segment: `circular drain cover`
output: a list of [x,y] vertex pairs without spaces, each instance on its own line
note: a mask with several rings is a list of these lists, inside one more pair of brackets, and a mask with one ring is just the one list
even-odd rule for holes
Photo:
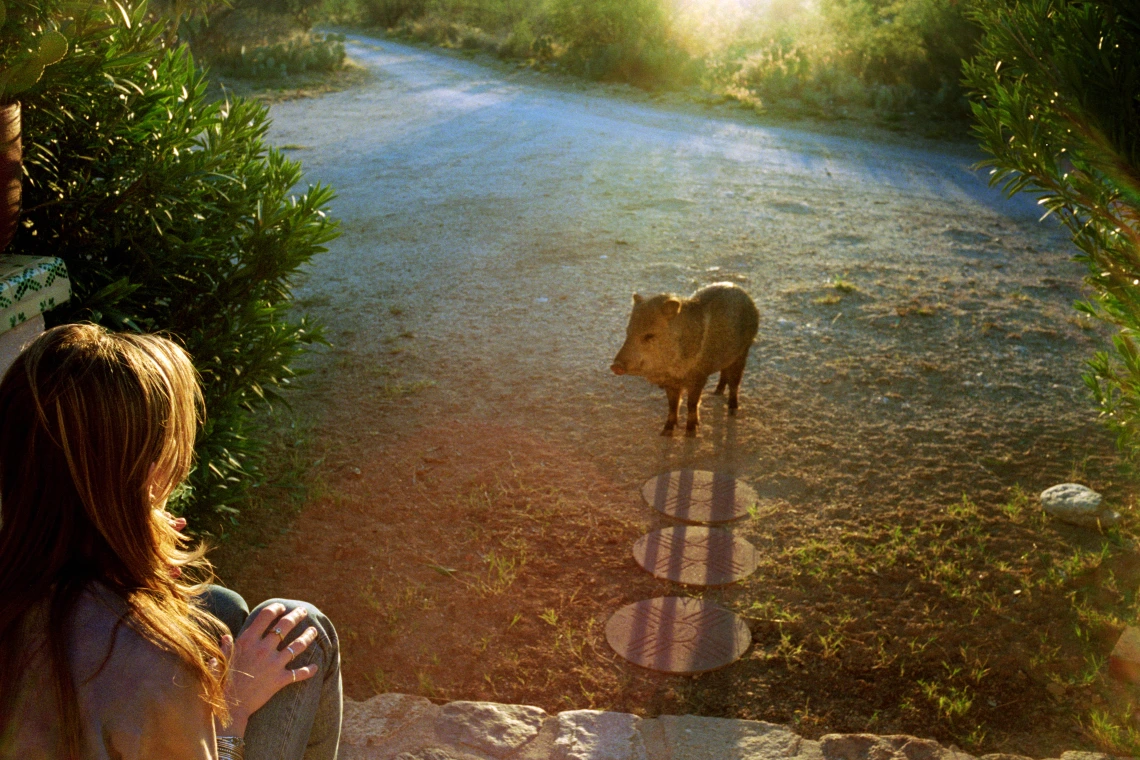
[[750,630],[740,617],[709,602],[696,599],[677,597],[660,597],[626,605],[615,613],[605,625],[606,642],[622,657],[639,666],[666,673],[701,673],[731,664],[746,651],[751,642]]
[[749,508],[758,504],[758,495],[750,486],[728,475],[698,470],[679,470],[655,476],[646,482],[642,488],[642,495],[649,505],[669,516],[690,523],[717,523],[733,521],[747,515]]
[[691,585],[713,586],[733,583],[751,574],[757,568],[757,552],[753,545],[725,530],[700,526],[681,526],[662,529],[643,536],[634,544],[633,553],[636,560],[642,567],[656,577]]

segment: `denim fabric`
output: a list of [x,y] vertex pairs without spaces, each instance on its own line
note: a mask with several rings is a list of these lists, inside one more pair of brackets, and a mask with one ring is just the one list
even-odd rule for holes
[[234,634],[236,638],[264,606],[276,603],[283,605],[287,613],[303,605],[309,613],[286,637],[280,648],[284,648],[310,626],[318,628],[318,638],[290,664],[293,669],[316,663],[319,669],[312,678],[285,687],[250,717],[245,734],[245,760],[335,760],[338,752],[342,712],[342,691],[338,637],[330,621],[314,606],[303,602],[281,599],[267,600],[246,614],[244,600],[234,592],[220,587],[210,587],[203,604],[228,625],[232,622],[241,621]]
[[217,585],[210,585],[201,599],[201,604],[207,611],[226,625],[232,635],[236,637],[237,633],[242,627],[249,615],[249,609],[244,599],[234,591]]

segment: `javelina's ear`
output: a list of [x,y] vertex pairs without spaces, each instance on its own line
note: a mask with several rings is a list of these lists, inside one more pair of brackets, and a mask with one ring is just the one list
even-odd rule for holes
[[669,298],[662,303],[662,311],[667,319],[671,319],[678,315],[681,308],[681,300],[674,298]]
[[639,294],[635,292],[632,297],[633,302],[635,305],[643,302],[644,298]]

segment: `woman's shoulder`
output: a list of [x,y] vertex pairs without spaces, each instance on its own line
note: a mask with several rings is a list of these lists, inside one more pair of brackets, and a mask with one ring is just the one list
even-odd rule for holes
[[[145,638],[131,622],[127,603],[105,587],[92,586],[79,595],[72,611],[68,643],[68,656],[79,706],[86,747],[84,758],[208,757],[213,737],[212,714],[196,678],[178,657]],[[17,692],[15,748],[31,749],[55,746],[59,736],[51,668],[44,641],[46,620],[42,610],[34,612],[27,631],[31,635],[27,666]],[[155,752],[153,747],[169,745],[181,749],[177,752]]]
[[156,687],[192,687],[196,696],[197,684],[189,670],[178,656],[164,649],[140,633],[132,619],[128,605],[122,598],[102,585],[94,584],[79,597],[73,612],[69,647],[77,683],[100,680],[105,687],[122,682],[131,692],[137,692],[144,684],[152,684]]

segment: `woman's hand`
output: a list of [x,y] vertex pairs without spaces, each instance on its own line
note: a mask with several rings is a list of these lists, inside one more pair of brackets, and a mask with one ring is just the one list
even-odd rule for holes
[[[175,531],[180,532],[186,527],[187,523],[186,519],[182,517],[176,517],[164,509],[153,508],[155,518],[161,522],[165,522]],[[173,565],[169,568],[171,577],[177,580],[181,577],[182,571],[180,567]]]
[[318,666],[313,664],[295,670],[288,667],[291,661],[311,645],[318,635],[317,627],[309,627],[286,647],[279,648],[285,638],[307,614],[307,610],[300,606],[285,616],[286,607],[279,604],[271,604],[259,611],[235,642],[230,636],[223,637],[222,647],[230,662],[229,678],[226,687],[226,697],[231,711],[231,724],[224,729],[223,735],[243,736],[248,718],[283,687],[310,678],[318,672]]

